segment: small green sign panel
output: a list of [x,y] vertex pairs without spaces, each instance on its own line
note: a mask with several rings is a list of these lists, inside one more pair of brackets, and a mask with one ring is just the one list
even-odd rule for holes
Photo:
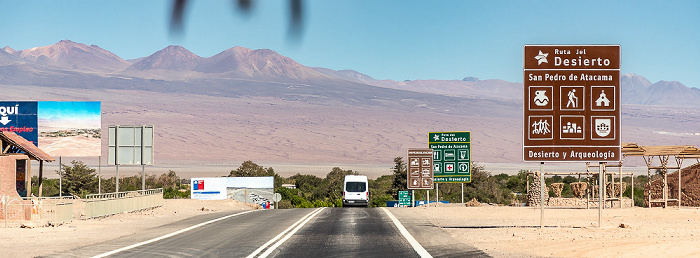
[[471,183],[471,153],[470,131],[464,131],[462,132],[429,132],[429,146],[433,151],[433,171],[435,183]]
[[402,206],[410,206],[411,202],[411,197],[409,193],[409,191],[399,191],[399,205]]

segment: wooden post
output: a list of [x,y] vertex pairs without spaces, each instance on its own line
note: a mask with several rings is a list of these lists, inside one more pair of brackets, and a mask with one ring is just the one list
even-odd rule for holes
[[620,192],[619,199],[620,205],[620,209],[622,209],[623,205],[622,206],[623,195],[624,189],[623,191],[622,186],[622,168],[621,164],[619,164],[619,174]]
[[39,160],[39,164],[40,164],[39,168],[39,172],[38,192],[38,196],[41,197],[42,197],[43,189],[43,160]]
[[28,188],[27,195],[27,197],[31,197],[32,193],[31,180],[31,158],[28,158],[27,161],[27,165],[26,169],[27,169],[26,175],[27,173],[26,180],[26,184]]
[[679,211],[681,208],[681,171],[680,166],[679,164],[678,175],[678,207]]
[[603,187],[605,179],[605,163],[600,161],[599,166],[599,202],[598,209],[599,213],[598,224],[598,228],[602,228],[602,212],[604,204],[605,199],[604,196],[605,196],[604,191],[604,187]]
[[545,194],[545,190],[544,169],[544,162],[541,162],[540,165],[540,199],[541,197],[540,204],[541,207],[540,212],[541,217],[540,222],[540,228],[544,228],[544,212]]

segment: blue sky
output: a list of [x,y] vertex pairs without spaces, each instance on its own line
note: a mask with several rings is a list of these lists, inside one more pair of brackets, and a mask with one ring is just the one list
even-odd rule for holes
[[101,103],[97,101],[78,101],[74,102],[70,101],[38,101],[38,119],[54,119],[58,118],[63,119],[95,119],[99,121],[101,117]]
[[304,31],[299,40],[290,40],[287,31],[289,25],[288,0],[255,0],[249,16],[238,12],[231,1],[190,1],[185,18],[184,34],[171,36],[167,30],[172,1],[153,0],[145,1],[4,1],[0,24],[0,47],[9,46],[18,50],[53,44],[63,39],[101,47],[127,59],[147,56],[169,45],[180,45],[206,58],[236,45],[254,49],[272,49],[305,65],[337,69],[353,69],[379,79],[407,80],[424,79],[460,79],[470,76],[486,79],[502,79],[514,82],[522,82],[522,53],[524,44],[620,44],[622,51],[622,73],[637,73],[654,82],[661,80],[678,81],[690,87],[700,87],[700,1],[460,1],[304,0]]

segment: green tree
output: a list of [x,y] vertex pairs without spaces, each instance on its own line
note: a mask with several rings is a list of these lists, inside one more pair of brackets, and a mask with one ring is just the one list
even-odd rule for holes
[[374,180],[370,179],[368,180],[370,192],[370,205],[373,207],[382,207],[386,206],[386,201],[390,201],[395,199],[391,196],[392,191],[393,175],[384,175]]
[[232,170],[229,175],[231,177],[258,177],[275,176],[274,169],[270,167],[266,169],[263,167],[249,160],[242,163],[240,167],[235,170]]
[[85,197],[85,195],[98,192],[97,191],[98,180],[96,176],[96,171],[94,168],[90,168],[81,161],[72,160],[70,166],[62,163],[63,177],[63,183],[64,190],[72,194],[82,196],[80,197]]
[[338,167],[334,167],[331,172],[327,173],[326,179],[328,187],[328,198],[334,201],[342,198],[343,186],[344,181],[346,175],[357,175],[358,173],[351,170],[343,170]]
[[407,190],[407,171],[406,164],[403,159],[403,157],[396,157],[394,160],[395,165],[392,170],[393,172],[393,181],[391,191],[389,194],[391,194],[395,200],[398,200],[399,191],[403,191]]

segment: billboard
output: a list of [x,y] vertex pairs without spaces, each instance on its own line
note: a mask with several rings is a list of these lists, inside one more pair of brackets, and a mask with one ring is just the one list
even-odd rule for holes
[[38,147],[51,156],[101,156],[101,103],[98,101],[39,101],[37,114],[38,126]]
[[154,165],[154,153],[153,148],[154,130],[153,125],[110,125],[108,128],[108,165]]
[[14,132],[32,143],[51,156],[100,156],[101,138],[101,104],[97,101],[0,101],[0,131],[9,131]]
[[274,177],[219,177],[215,178],[191,178],[191,198],[203,200],[215,200],[234,199],[240,202],[247,203],[255,203],[260,204],[264,202],[271,202],[274,194]]
[[38,141],[37,138],[38,133],[37,118],[37,101],[2,101],[0,104],[0,131],[9,131],[15,133],[36,145]]

